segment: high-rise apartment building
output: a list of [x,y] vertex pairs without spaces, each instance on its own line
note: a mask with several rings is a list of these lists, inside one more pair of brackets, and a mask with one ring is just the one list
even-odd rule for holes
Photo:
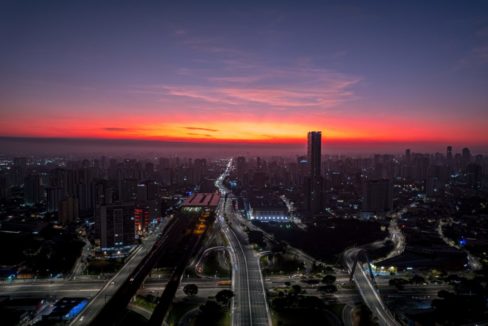
[[79,208],[78,199],[69,195],[58,203],[58,215],[60,223],[64,225],[67,225],[79,218]]
[[100,240],[101,249],[110,248],[131,245],[135,243],[134,204],[111,204],[109,205],[103,205],[99,207],[97,214],[96,223],[95,228],[96,226],[97,235]]
[[40,180],[40,176],[38,175],[28,175],[24,180],[24,201],[26,205],[30,205],[31,206],[39,203],[42,199],[42,192]]

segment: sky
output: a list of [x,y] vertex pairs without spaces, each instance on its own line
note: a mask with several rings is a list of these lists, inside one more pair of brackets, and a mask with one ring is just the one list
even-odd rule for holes
[[414,147],[424,144],[471,146],[488,150],[488,1],[143,1],[67,1],[1,0],[0,5],[0,138],[94,139],[160,141],[202,143],[303,144],[309,130],[322,130],[325,144],[375,148],[374,144],[388,143]]

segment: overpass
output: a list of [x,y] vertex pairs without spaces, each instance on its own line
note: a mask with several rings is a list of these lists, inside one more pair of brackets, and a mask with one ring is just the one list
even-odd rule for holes
[[[362,299],[371,311],[378,319],[379,324],[383,326],[400,326],[383,301],[376,286],[368,257],[364,249],[358,248],[352,248],[345,251],[344,256],[345,262],[351,274],[351,278],[356,284]],[[363,263],[368,264],[368,274],[363,267]]]
[[[138,248],[138,252],[128,262],[95,296],[86,307],[71,323],[71,325],[92,325],[115,324],[118,315],[113,313],[125,308],[136,293],[154,266],[164,257],[171,257],[179,252],[178,259],[187,255],[186,251],[195,248],[192,246],[188,248],[187,244],[195,244],[196,240],[200,239],[204,232],[196,232],[196,228],[200,226],[198,216],[188,216],[188,218],[180,218],[176,217],[169,221],[166,227],[153,243],[149,243]],[[164,298],[168,297],[170,293],[168,289],[175,287],[175,275],[174,273],[163,291]],[[181,268],[180,260],[176,265],[178,272]],[[170,302],[174,296],[174,292],[170,299]],[[176,287],[176,289],[179,283],[179,278]]]

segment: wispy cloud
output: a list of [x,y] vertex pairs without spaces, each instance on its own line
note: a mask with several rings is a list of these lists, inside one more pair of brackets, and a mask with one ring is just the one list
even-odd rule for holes
[[233,106],[242,106],[259,105],[277,109],[282,108],[330,108],[343,102],[353,100],[355,96],[352,87],[359,82],[361,78],[322,69],[316,69],[305,67],[278,69],[261,67],[260,73],[254,74],[226,75],[205,77],[206,82],[199,85],[163,85],[159,87],[162,95],[214,104]]
[[200,131],[211,132],[217,132],[220,130],[208,128],[196,127],[185,127],[185,129],[190,130]]
[[459,69],[465,67],[469,67],[483,65],[488,64],[488,27],[483,27],[476,32],[476,43],[471,49],[460,61],[456,69]]
[[123,132],[129,131],[133,130],[128,128],[114,127],[105,127],[107,128],[103,128],[103,130],[113,132]]
[[213,138],[214,136],[210,134],[205,134],[197,133],[187,132],[189,133],[185,133],[190,136],[204,137],[209,138]]

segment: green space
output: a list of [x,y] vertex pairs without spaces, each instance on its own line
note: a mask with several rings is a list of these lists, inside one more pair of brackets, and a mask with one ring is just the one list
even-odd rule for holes
[[186,298],[182,300],[176,301],[173,304],[166,320],[167,320],[169,326],[173,326],[177,325],[179,320],[189,311],[198,307],[205,301],[203,298],[197,297],[190,298]]
[[158,298],[152,295],[142,296],[137,295],[133,303],[148,310],[153,311],[157,304]]
[[70,272],[75,262],[80,255],[84,244],[82,241],[78,240],[76,234],[69,230],[61,229],[57,229],[52,226],[47,226],[42,231],[37,234],[29,233],[8,233],[2,232],[0,235],[0,265],[9,266],[15,266],[22,265],[24,273],[34,275],[38,277],[52,277],[61,274],[66,274]]
[[147,321],[144,317],[139,314],[135,312],[130,310],[127,310],[123,313],[125,314],[121,321],[119,325],[124,326],[139,326],[146,325]]
[[124,264],[124,263],[123,259],[112,260],[102,259],[96,259],[89,261],[87,266],[86,271],[89,274],[99,275],[100,274],[109,274],[117,272]]
[[272,321],[274,326],[291,326],[314,325],[333,325],[330,323],[328,323],[328,316],[326,312],[321,310],[294,308],[293,308],[278,311],[272,310]]
[[273,254],[269,255],[263,256],[260,259],[261,266],[263,275],[289,274],[295,273],[299,271],[303,271],[305,266],[301,260],[297,259],[293,256],[281,254]]
[[230,257],[226,251],[211,251],[203,260],[203,274],[209,276],[226,277],[230,277]]
[[301,250],[319,260],[330,263],[336,263],[345,249],[349,247],[363,245],[380,240],[384,240],[388,233],[381,228],[382,225],[377,221],[365,221],[353,219],[327,218],[316,222],[312,225],[310,225],[304,230],[292,223],[262,222],[256,221],[252,222],[268,233],[273,235],[277,241],[285,242],[292,246]]

